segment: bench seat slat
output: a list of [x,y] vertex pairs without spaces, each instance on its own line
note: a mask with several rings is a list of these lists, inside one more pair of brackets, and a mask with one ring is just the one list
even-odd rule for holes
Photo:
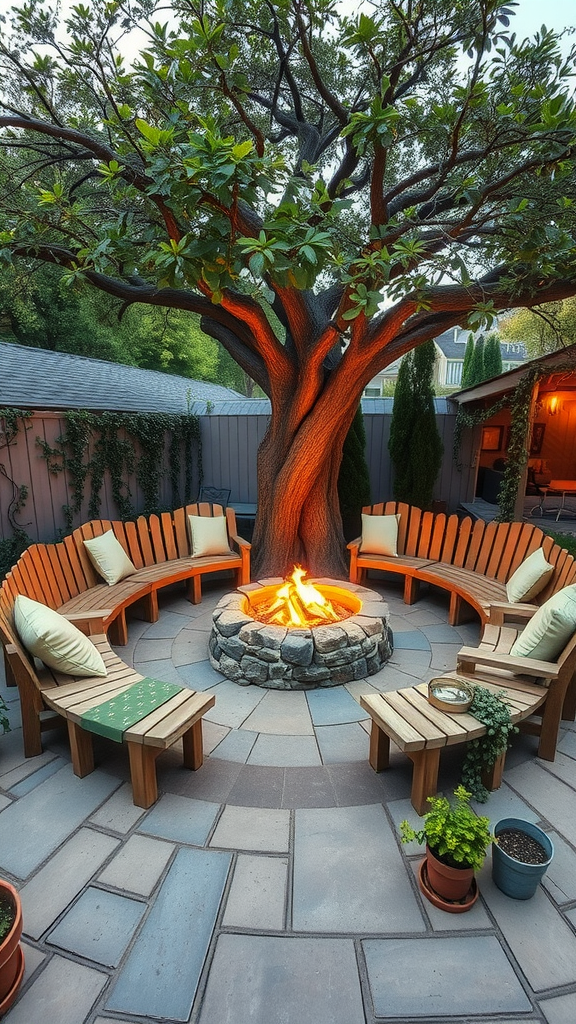
[[426,748],[446,746],[447,735],[444,729],[433,722],[408,701],[404,697],[403,690],[386,693],[384,698],[386,703],[398,713],[408,725],[424,738]]
[[[401,750],[408,752],[425,749],[426,739],[403,718],[386,700],[383,694],[360,696],[360,705],[369,712],[375,721],[382,725],[386,732]],[[383,714],[386,720],[384,726]]]
[[126,741],[141,743],[145,745],[166,747],[172,744],[175,734],[183,732],[192,723],[205,714],[215,703],[215,695],[203,692],[184,691],[183,695],[176,695],[182,699],[178,704],[175,697],[128,730],[125,735]]
[[[426,717],[446,735],[446,745],[462,742],[462,727],[463,723],[459,721],[463,716],[455,716],[445,713],[431,705],[428,700],[428,684],[420,684],[413,688],[407,688],[401,692],[406,702],[414,705],[421,714]],[[474,719],[474,729],[478,729],[478,722]],[[465,716],[469,719],[473,716]]]

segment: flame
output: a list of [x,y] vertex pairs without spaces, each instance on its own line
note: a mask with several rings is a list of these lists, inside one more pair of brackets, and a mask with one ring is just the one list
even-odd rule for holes
[[317,625],[324,623],[339,621],[348,615],[348,611],[344,610],[344,615],[334,607],[331,601],[309,582],[304,582],[308,572],[300,566],[295,566],[291,575],[276,589],[274,597],[268,605],[258,605],[258,619],[267,623],[293,627]]

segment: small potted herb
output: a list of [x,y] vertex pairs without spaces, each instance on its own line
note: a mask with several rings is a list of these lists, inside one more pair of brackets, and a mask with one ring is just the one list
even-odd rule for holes
[[405,819],[400,825],[402,843],[413,841],[426,845],[426,856],[420,867],[419,880],[422,891],[431,902],[450,912],[461,912],[470,908],[478,897],[478,891],[473,873],[482,866],[493,837],[489,829],[489,819],[476,815],[469,805],[471,794],[461,784],[454,792],[455,802],[450,802],[445,796],[435,796],[427,798],[432,808],[424,816],[423,829],[415,830]]

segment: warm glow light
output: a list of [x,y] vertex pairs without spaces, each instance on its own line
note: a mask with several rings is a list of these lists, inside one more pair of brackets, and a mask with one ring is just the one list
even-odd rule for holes
[[295,566],[293,571],[280,586],[276,587],[270,601],[258,605],[258,619],[267,623],[295,627],[305,627],[339,621],[351,613],[347,608],[339,609],[334,607],[333,603],[312,584],[304,580],[308,573],[299,566]]
[[553,416],[561,411],[561,404],[557,395],[552,395],[548,402],[548,414]]

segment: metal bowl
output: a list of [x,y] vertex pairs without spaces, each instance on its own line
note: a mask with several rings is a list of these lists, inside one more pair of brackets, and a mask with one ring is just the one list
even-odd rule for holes
[[433,678],[428,685],[428,700],[431,705],[442,711],[453,713],[462,713],[468,711],[472,703],[474,694],[473,686],[461,677],[455,675]]

